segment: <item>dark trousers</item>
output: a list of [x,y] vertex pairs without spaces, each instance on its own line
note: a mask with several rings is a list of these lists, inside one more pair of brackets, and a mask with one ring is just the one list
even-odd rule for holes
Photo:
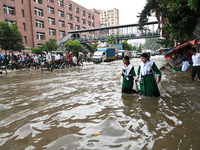
[[192,66],[191,75],[192,79],[194,79],[196,75],[197,75],[200,80],[200,66]]

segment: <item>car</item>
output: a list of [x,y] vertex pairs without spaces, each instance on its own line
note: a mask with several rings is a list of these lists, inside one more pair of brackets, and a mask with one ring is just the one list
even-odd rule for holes
[[141,53],[136,53],[135,58],[140,58]]

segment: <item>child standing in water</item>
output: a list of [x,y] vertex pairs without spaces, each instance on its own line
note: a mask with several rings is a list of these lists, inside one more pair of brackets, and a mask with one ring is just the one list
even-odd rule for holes
[[[158,88],[157,83],[160,82],[161,78],[161,73],[159,69],[157,67],[155,63],[155,62],[149,60],[149,55],[146,53],[142,53],[140,57],[142,62],[139,67],[138,70],[138,75],[135,80],[140,82],[140,95],[142,95],[150,97],[159,97],[160,95],[159,89]],[[156,74],[156,78],[155,80],[155,75],[153,74]]]
[[129,57],[128,56],[124,56],[122,60],[124,65],[122,67],[122,71],[121,75],[122,81],[122,93],[134,93],[135,91],[133,89],[134,82],[132,81],[134,81],[134,77],[136,76],[134,69],[134,68],[130,63]]

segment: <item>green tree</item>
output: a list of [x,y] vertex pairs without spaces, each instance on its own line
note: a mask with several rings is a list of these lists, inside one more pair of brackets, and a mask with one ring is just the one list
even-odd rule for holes
[[92,50],[92,54],[93,53],[95,52],[98,45],[98,43],[94,43],[90,45]]
[[197,12],[199,12],[200,10],[199,3],[200,5],[200,0],[188,0],[188,2],[187,3],[190,8],[191,9]]
[[138,48],[136,46],[132,46],[132,50],[136,50]]
[[40,52],[41,51],[48,51],[52,52],[52,51],[56,50],[56,49],[58,46],[56,39],[49,39],[49,41],[47,41],[39,47],[38,46]]
[[114,36],[110,36],[110,37],[106,39],[107,44],[108,43],[112,43],[111,44],[117,43],[117,41],[115,37]]
[[7,50],[18,51],[24,50],[25,48],[23,44],[23,41],[22,36],[19,30],[18,31],[18,26],[16,24],[12,24],[11,27],[9,24],[5,22],[0,22],[0,45],[1,49]]
[[133,46],[127,42],[127,40],[124,41],[120,43],[123,45],[123,49],[126,50],[132,50]]
[[87,48],[87,46],[83,46],[82,52],[84,53],[84,54],[89,52]]
[[48,50],[52,52],[52,51],[57,49],[58,46],[57,41],[56,39],[51,39],[45,43],[46,45],[47,50]]
[[154,50],[159,49],[161,47],[161,43],[160,45],[159,41],[160,43],[159,38],[149,38],[145,39],[145,42],[143,46],[145,49],[149,49]]
[[80,41],[76,40],[72,41],[73,40],[71,40],[67,41],[64,45],[65,46],[67,50],[75,52],[79,52],[81,50],[81,46]]
[[168,46],[172,46],[172,42],[170,40],[169,35],[172,34],[174,39],[178,40],[181,44],[187,41],[192,40],[195,38],[193,34],[193,33],[198,22],[198,19],[200,15],[200,10],[199,8],[200,0],[152,0],[150,1],[148,0],[144,8],[140,14],[139,15],[139,21],[140,29],[143,29],[145,23],[148,22],[148,17],[151,16],[155,14],[156,15],[158,20],[159,20],[161,16],[164,24],[164,32],[166,36],[166,38],[162,43]]
[[32,53],[41,54],[43,50],[39,48],[31,48]]
[[143,45],[141,43],[138,49],[138,52],[141,52],[143,48]]

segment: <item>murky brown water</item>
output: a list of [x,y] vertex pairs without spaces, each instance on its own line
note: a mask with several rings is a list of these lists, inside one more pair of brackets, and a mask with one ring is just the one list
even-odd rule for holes
[[[117,61],[113,62],[100,64],[86,63],[80,68],[72,68],[66,71],[43,72],[39,71],[23,71],[9,72],[7,77],[0,77],[0,112],[1,116],[0,121],[0,150],[41,150],[45,149],[52,150],[105,150],[109,149],[116,150],[200,150],[200,82],[190,82],[190,71],[184,72],[173,72],[169,70],[163,70],[162,82],[159,85],[161,97],[157,98],[152,98],[142,97],[138,95],[121,95],[121,89],[119,73],[121,69],[122,61]],[[164,61],[163,56],[153,56],[152,60],[156,61],[157,67],[161,67]],[[141,59],[137,58],[130,61],[137,69]]]

